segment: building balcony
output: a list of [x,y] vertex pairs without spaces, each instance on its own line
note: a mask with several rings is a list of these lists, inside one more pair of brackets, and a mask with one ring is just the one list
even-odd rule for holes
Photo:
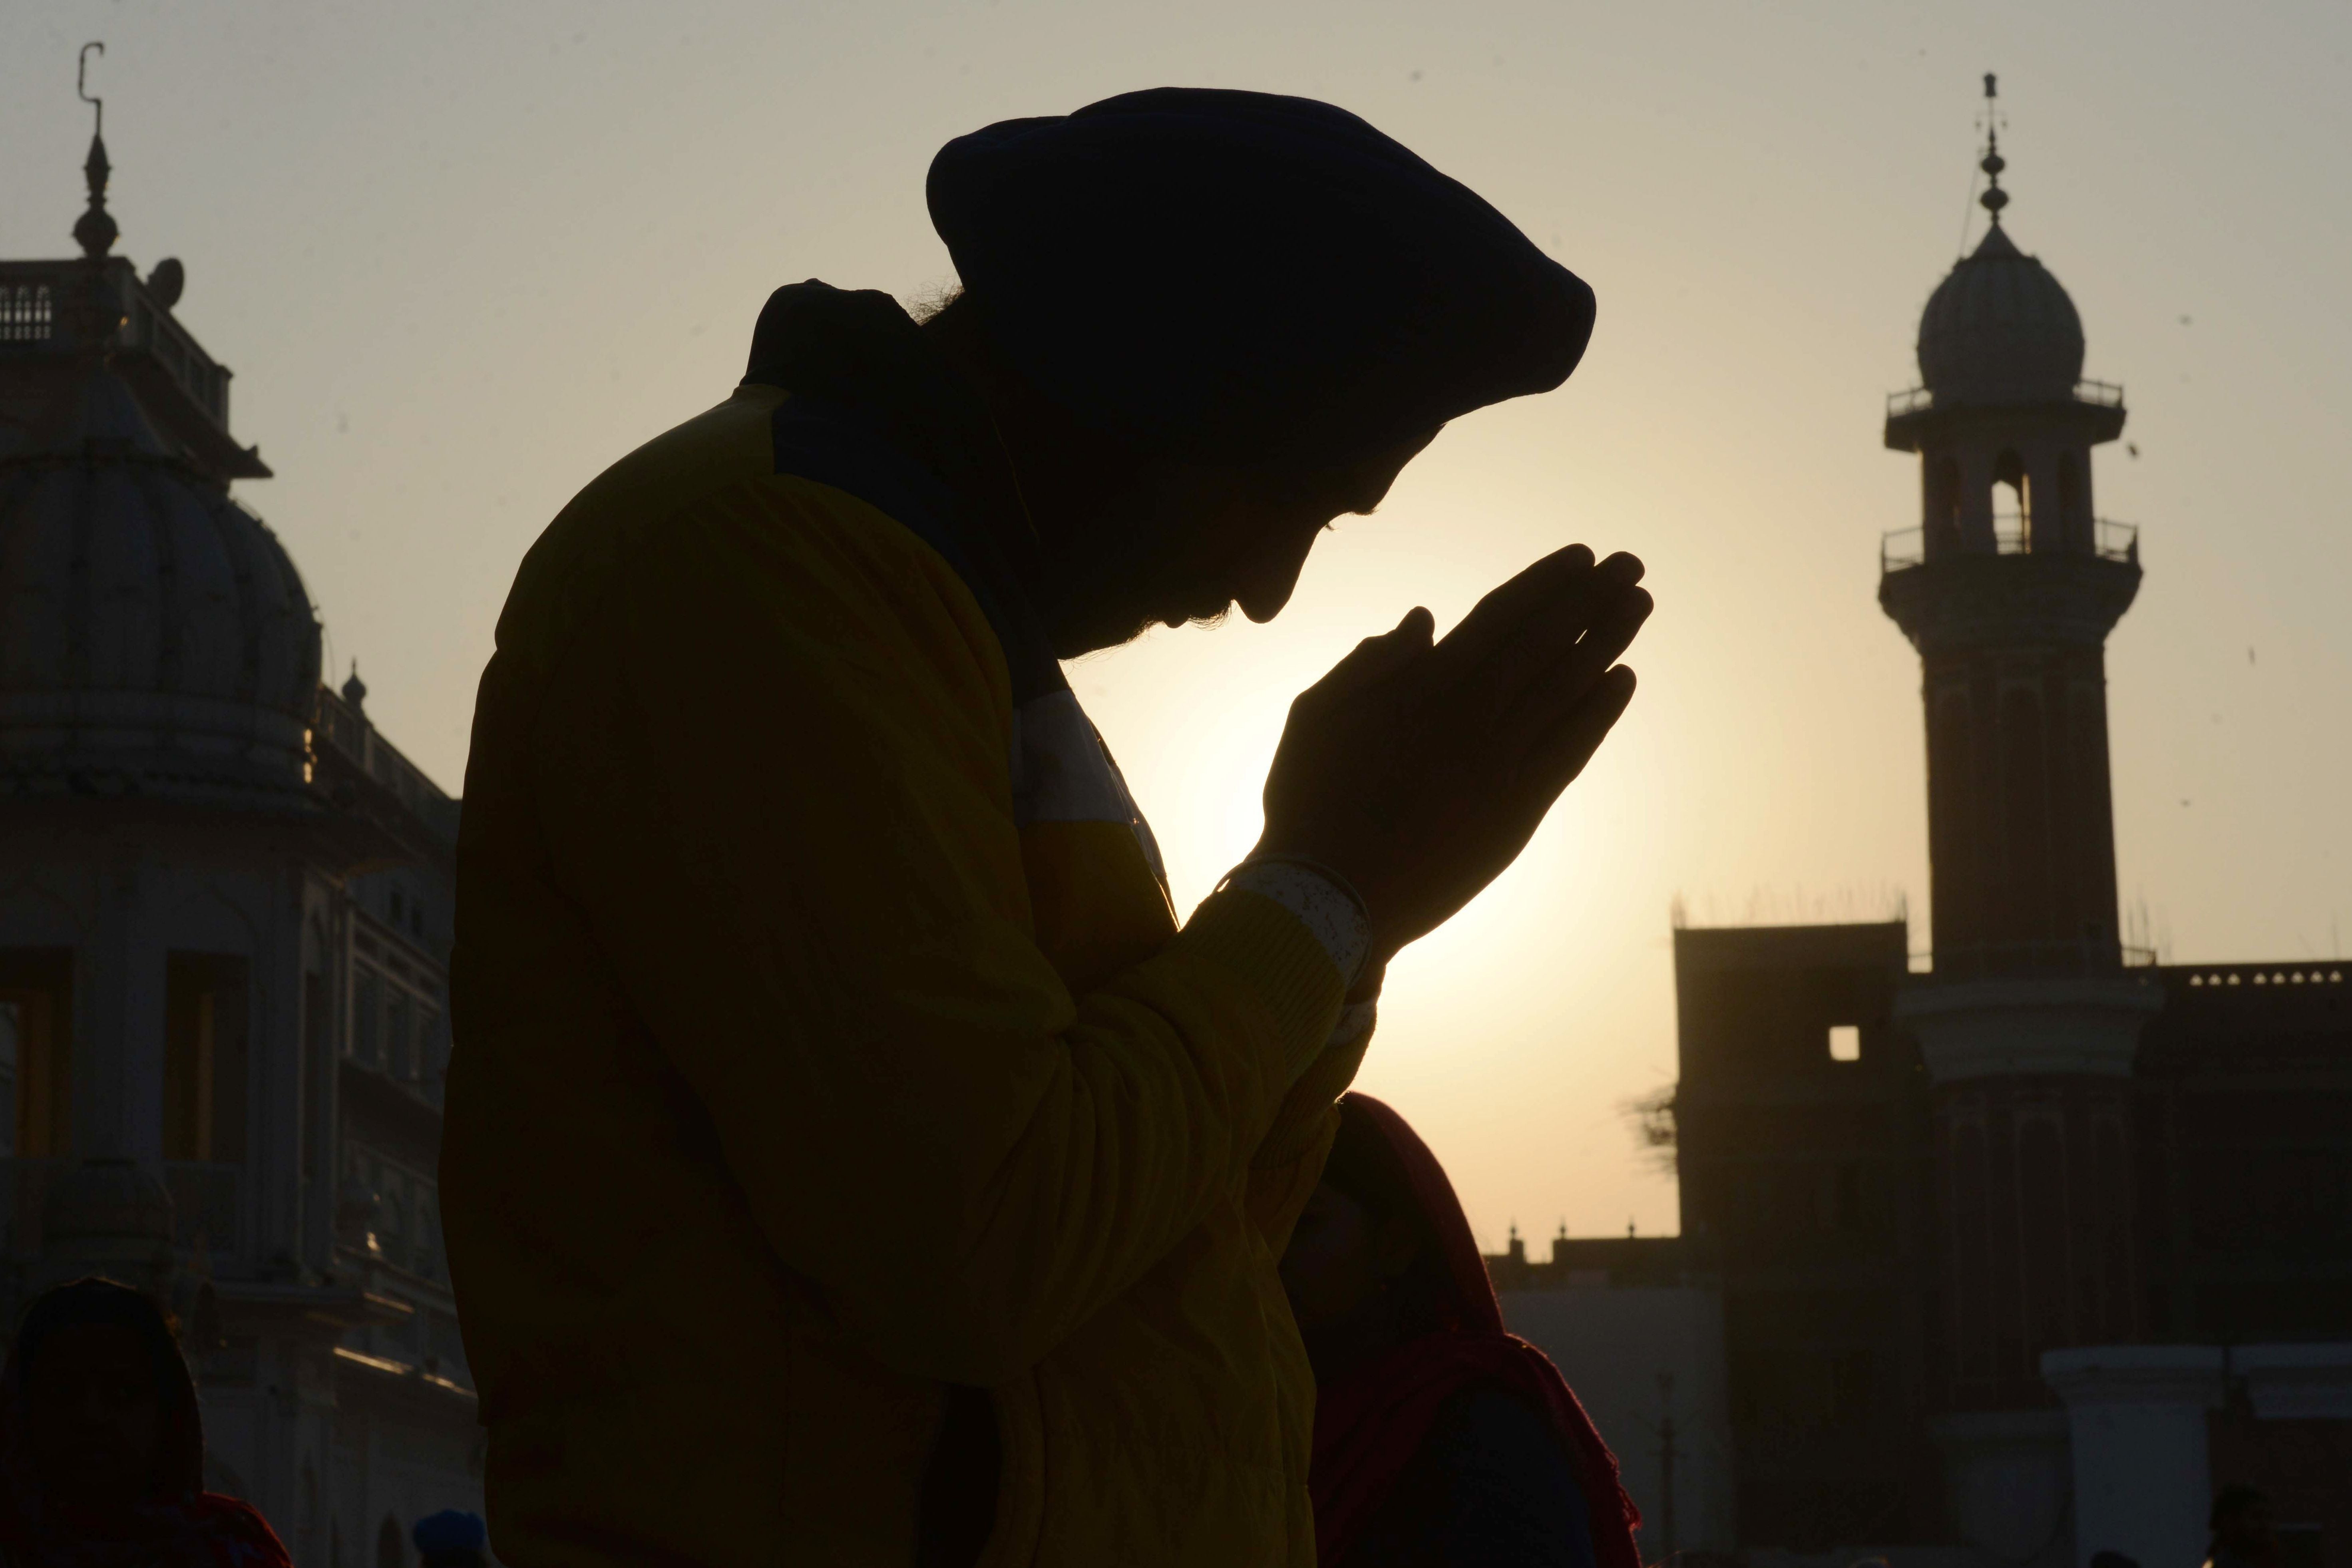
[[[171,1199],[174,1246],[186,1250],[202,1236],[208,1252],[237,1256],[243,1244],[244,1167],[228,1163],[165,1161],[161,1167],[161,1180]],[[0,1158],[0,1223],[6,1226],[5,1252],[20,1259],[38,1256],[45,1246],[44,1219],[51,1183],[76,1164],[72,1159],[50,1157]]]
[[[2020,512],[2005,512],[1992,517],[1992,554],[2004,555],[2082,553],[2046,544],[2037,550],[2028,518]],[[1889,531],[1882,536],[1881,574],[1890,574],[1924,565],[1929,561],[1926,531],[1921,527]],[[2094,520],[2091,555],[2098,559],[2137,565],[2137,525],[2105,519]],[[1967,548],[1964,541],[1961,547],[1938,555],[1983,554],[1983,550]]]
[[[1923,385],[1890,394],[1886,401],[1886,416],[1890,422],[1934,411],[1940,406],[1954,406],[1949,403],[1939,405],[1932,390]],[[2124,389],[2118,384],[2084,378],[2076,383],[2071,401],[2076,405],[2105,409],[2121,409],[2124,405]]]

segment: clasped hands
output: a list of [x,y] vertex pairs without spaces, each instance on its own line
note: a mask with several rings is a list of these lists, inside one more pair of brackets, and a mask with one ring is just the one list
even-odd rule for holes
[[1363,901],[1373,929],[1366,975],[1376,976],[1396,952],[1448,920],[1516,859],[1559,795],[1579,775],[1632,700],[1634,672],[1616,663],[1652,610],[1639,560],[1621,552],[1600,562],[1580,543],[1546,556],[1487,595],[1446,637],[1434,641],[1431,612],[1415,607],[1389,633],[1368,638],[1293,703],[1264,792],[1265,831],[1252,858],[1295,858],[1317,863],[1345,878]]

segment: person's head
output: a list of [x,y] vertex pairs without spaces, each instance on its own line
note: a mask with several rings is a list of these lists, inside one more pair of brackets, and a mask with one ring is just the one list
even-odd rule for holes
[[485,1521],[477,1514],[457,1510],[446,1510],[417,1521],[411,1536],[420,1555],[421,1568],[486,1568],[488,1545]]
[[1376,1123],[1362,1114],[1349,1114],[1343,1102],[1342,1121],[1321,1182],[1304,1205],[1280,1264],[1280,1276],[1318,1382],[1326,1382],[1349,1367],[1396,1344],[1435,1330],[1444,1282],[1434,1238],[1404,1170]]
[[2219,1489],[2209,1514],[2209,1525],[2216,1548],[2244,1557],[2263,1559],[2274,1545],[2270,1500],[2262,1490],[2242,1484],[2230,1484]]
[[101,1514],[121,1512],[143,1501],[175,1500],[197,1488],[202,1456],[193,1384],[167,1318],[148,1296],[112,1281],[89,1278],[55,1288],[36,1298],[23,1317],[10,1363],[26,1450],[31,1455],[33,1475],[46,1499],[68,1509]]
[[1369,513],[1381,503],[1404,465],[1436,436],[1433,426],[1375,450],[1336,460],[1281,459],[1219,463],[1153,453],[1090,426],[1043,394],[1012,363],[969,294],[961,294],[925,323],[935,342],[984,391],[1019,479],[1022,499],[1041,546],[1035,596],[1056,657],[1070,658],[1129,641],[1151,626],[1215,619],[1237,605],[1252,621],[1268,621],[1286,605],[1318,534],[1342,515]]
[[1312,100],[1253,93],[1163,89],[1111,98],[1070,115],[1003,122],[950,142],[932,163],[929,205],[967,292],[927,324],[936,342],[982,387],[1012,458],[1041,545],[1039,608],[1062,658],[1125,640],[1155,623],[1213,617],[1236,602],[1254,619],[1268,619],[1286,603],[1316,534],[1334,518],[1376,506],[1405,463],[1452,418],[1489,403],[1558,385],[1580,357],[1592,323],[1592,293],[1483,201],[1353,115]]

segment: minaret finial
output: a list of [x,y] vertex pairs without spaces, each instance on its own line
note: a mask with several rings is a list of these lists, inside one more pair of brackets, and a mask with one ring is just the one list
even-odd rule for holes
[[1990,213],[1992,225],[1999,226],[2002,210],[2008,204],[2010,195],[2000,186],[2000,176],[2007,165],[1998,149],[1997,100],[1997,79],[1995,73],[1988,72],[1983,77],[1986,103],[1987,152],[1979,165],[1990,180],[1989,187],[1979,198],[1980,205]]
[[105,209],[104,201],[110,168],[102,140],[103,100],[87,91],[87,66],[92,51],[103,56],[105,45],[95,41],[83,45],[78,64],[77,83],[78,98],[94,107],[94,135],[84,167],[89,205],[74,226],[73,235],[87,258],[94,260],[105,255],[119,236],[118,226]]

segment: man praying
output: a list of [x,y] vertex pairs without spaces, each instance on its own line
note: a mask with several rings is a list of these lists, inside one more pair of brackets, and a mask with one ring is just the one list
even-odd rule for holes
[[1566,547],[1496,590],[1442,640],[1422,609],[1365,642],[1296,702],[1267,780],[1257,847],[1180,924],[1149,832],[1059,662],[1236,605],[1260,622],[1282,610],[1324,525],[1370,508],[1448,420],[1562,382],[1591,331],[1592,293],[1480,198],[1355,117],[1315,101],[1225,90],[1156,89],[961,137],[931,164],[928,203],[962,289],[921,323],[884,294],[799,283],[769,300],[732,394],[613,465],[562,510],[522,563],[481,685],[465,799],[443,1188],[446,1244],[486,1426],[491,1532],[514,1568],[626,1564],[1307,1568],[1315,1556],[1307,1475],[1315,1385],[1275,1264],[1320,1170],[1390,958],[1451,916],[1509,864],[1625,709],[1633,680],[1616,662],[1650,609],[1637,561]]

